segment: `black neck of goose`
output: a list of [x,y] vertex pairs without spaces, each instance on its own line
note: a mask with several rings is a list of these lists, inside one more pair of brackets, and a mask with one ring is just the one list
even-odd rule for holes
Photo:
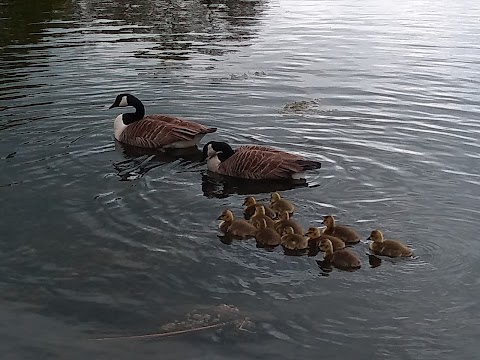
[[136,113],[129,113],[123,114],[123,122],[127,125],[139,120],[140,120],[144,117],[145,113],[145,108],[141,101],[132,95],[128,100],[129,105],[134,107],[136,111],[134,112]]

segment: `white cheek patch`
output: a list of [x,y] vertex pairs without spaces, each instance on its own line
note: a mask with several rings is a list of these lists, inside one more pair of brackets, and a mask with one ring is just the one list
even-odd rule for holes
[[214,155],[208,159],[207,162],[207,167],[210,171],[214,172],[218,172],[218,169],[221,163],[221,162],[216,155]]
[[124,107],[128,106],[127,97],[128,96],[123,96],[119,104],[119,107]]
[[213,148],[211,144],[209,144],[207,148],[207,154],[209,158],[216,154],[215,150],[213,150]]

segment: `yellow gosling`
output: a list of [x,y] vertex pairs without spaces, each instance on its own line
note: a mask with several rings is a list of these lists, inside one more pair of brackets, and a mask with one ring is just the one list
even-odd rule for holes
[[258,229],[247,221],[242,219],[234,219],[233,213],[229,210],[224,210],[221,214],[216,220],[221,220],[219,225],[219,229],[226,234],[238,238],[243,239],[250,238],[254,237]]
[[328,239],[322,239],[319,245],[320,250],[324,252],[324,261],[327,263],[332,265],[337,268],[345,270],[352,270],[357,269],[361,267],[361,263],[357,256],[348,250],[347,249],[339,250],[334,252],[332,242]]
[[257,226],[258,230],[255,236],[256,241],[258,246],[263,247],[274,247],[280,245],[281,241],[281,237],[274,229],[268,228],[267,224],[266,219],[262,219],[257,222]]
[[309,243],[309,247],[318,247],[322,239],[326,239],[330,240],[333,246],[333,250],[334,252],[345,248],[345,243],[337,237],[332,236],[323,234],[320,228],[312,226],[308,228],[307,232],[305,234]]
[[296,234],[294,233],[294,229],[291,227],[287,227],[284,231],[283,235],[281,238],[281,244],[285,249],[292,250],[303,250],[307,248],[308,247],[308,243],[306,238],[302,235]]
[[263,219],[267,222],[267,227],[274,229],[275,225],[275,221],[266,215],[266,210],[264,206],[259,204],[258,204],[256,205],[255,206],[255,211],[254,215],[250,218],[250,223],[256,227],[258,228],[257,223]]
[[290,214],[294,214],[293,213],[295,209],[294,205],[289,201],[287,199],[281,198],[280,194],[278,192],[275,192],[271,193],[270,203],[270,207],[274,212],[278,214],[285,210],[286,211]]
[[255,211],[255,205],[260,204],[258,205],[263,205],[265,208],[266,215],[272,219],[276,217],[276,214],[268,207],[266,205],[261,203],[257,203],[255,197],[249,196],[244,199],[243,206],[245,207],[243,211],[246,220],[247,219],[248,220],[254,215]]
[[376,254],[389,257],[409,257],[413,255],[412,250],[398,240],[385,240],[381,231],[379,230],[373,230],[367,240],[373,240],[369,245],[370,250]]
[[333,236],[338,238],[347,244],[355,244],[360,241],[360,237],[356,231],[349,227],[344,225],[337,225],[333,216],[332,215],[328,215],[323,217],[322,223],[326,227],[323,234]]
[[284,210],[280,212],[280,216],[279,220],[275,223],[275,229],[279,234],[283,234],[284,230],[288,227],[292,227],[294,231],[295,234],[303,235],[304,233],[303,227],[295,221],[291,220],[288,211]]

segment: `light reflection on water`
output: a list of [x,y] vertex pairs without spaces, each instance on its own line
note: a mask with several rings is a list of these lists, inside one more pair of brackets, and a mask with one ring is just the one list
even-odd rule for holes
[[[39,353],[63,357],[74,349],[80,359],[92,353],[128,358],[133,354],[145,358],[161,349],[172,358],[217,356],[235,358],[337,355],[340,350],[346,357],[438,359],[443,358],[470,358],[479,351],[474,344],[477,274],[475,230],[480,208],[478,161],[479,140],[478,109],[479,37],[476,26],[480,10],[476,4],[428,0],[412,3],[372,2],[252,1],[128,2],[50,1],[48,7],[27,11],[14,1],[0,5],[6,31],[0,43],[0,148],[2,204],[1,282],[4,302],[20,304],[1,307],[4,320],[20,313],[37,337],[24,347],[25,328],[18,322],[4,335],[13,345],[10,356],[27,358]],[[318,225],[323,214],[333,213],[339,221],[354,226],[365,239],[374,227],[409,243],[417,256],[410,262],[369,257],[366,242],[352,248],[362,259],[363,268],[355,272],[334,271],[324,275],[313,256],[288,257],[279,249],[268,252],[247,241],[224,245],[218,237],[216,218],[223,208],[230,208],[240,217],[244,195],[255,194],[265,202],[273,184],[254,185],[210,176],[199,160],[199,152],[176,154],[148,153],[113,142],[112,119],[118,113],[106,110],[118,92],[132,91],[145,103],[147,111],[181,116],[220,129],[213,136],[236,145],[262,142],[323,162],[321,171],[310,173],[307,184],[275,184],[298,208],[295,218],[305,226]],[[200,306],[212,307],[221,303],[233,304],[256,323],[256,334],[212,331],[144,343],[93,344],[85,340],[93,334],[151,332]]]

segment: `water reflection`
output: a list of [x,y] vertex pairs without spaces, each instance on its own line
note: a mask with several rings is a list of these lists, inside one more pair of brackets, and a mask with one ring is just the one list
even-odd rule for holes
[[202,175],[202,190],[204,195],[209,198],[225,198],[233,194],[246,195],[269,193],[276,191],[284,191],[297,188],[308,187],[309,185],[307,181],[303,179],[301,180],[251,180],[227,177],[208,171],[207,173]]
[[128,145],[115,140],[115,147],[117,151],[121,151],[127,159],[113,164],[118,176],[123,180],[135,180],[145,175],[148,171],[165,164],[179,161],[183,165],[189,165],[198,163],[199,167],[202,159],[202,151],[197,148],[199,147],[193,147],[182,149],[168,149],[167,151],[151,149],[141,148]]
[[10,45],[15,46],[16,51],[24,53],[28,51],[27,49],[21,49],[18,45],[35,44],[39,42],[43,35],[42,33],[44,29],[48,28],[48,22],[52,20],[61,18],[63,11],[58,10],[65,10],[68,1],[62,0],[39,1],[34,3],[30,2],[11,0],[5,0],[0,5],[0,16],[2,20],[2,36],[0,36],[0,54],[8,50],[5,48]]
[[98,0],[91,0],[74,4],[73,18],[80,21],[92,20],[101,18],[103,22],[110,21],[115,25],[108,30],[103,27],[86,29],[81,32],[102,33],[108,32],[117,35],[116,42],[126,43],[148,41],[154,43],[147,46],[143,49],[134,49],[134,56],[140,58],[157,58],[172,61],[184,61],[192,58],[192,52],[203,54],[213,58],[236,50],[228,45],[230,41],[239,42],[252,38],[256,32],[255,25],[265,8],[265,1],[233,1],[229,0],[176,2],[168,1],[118,1],[106,2]]

